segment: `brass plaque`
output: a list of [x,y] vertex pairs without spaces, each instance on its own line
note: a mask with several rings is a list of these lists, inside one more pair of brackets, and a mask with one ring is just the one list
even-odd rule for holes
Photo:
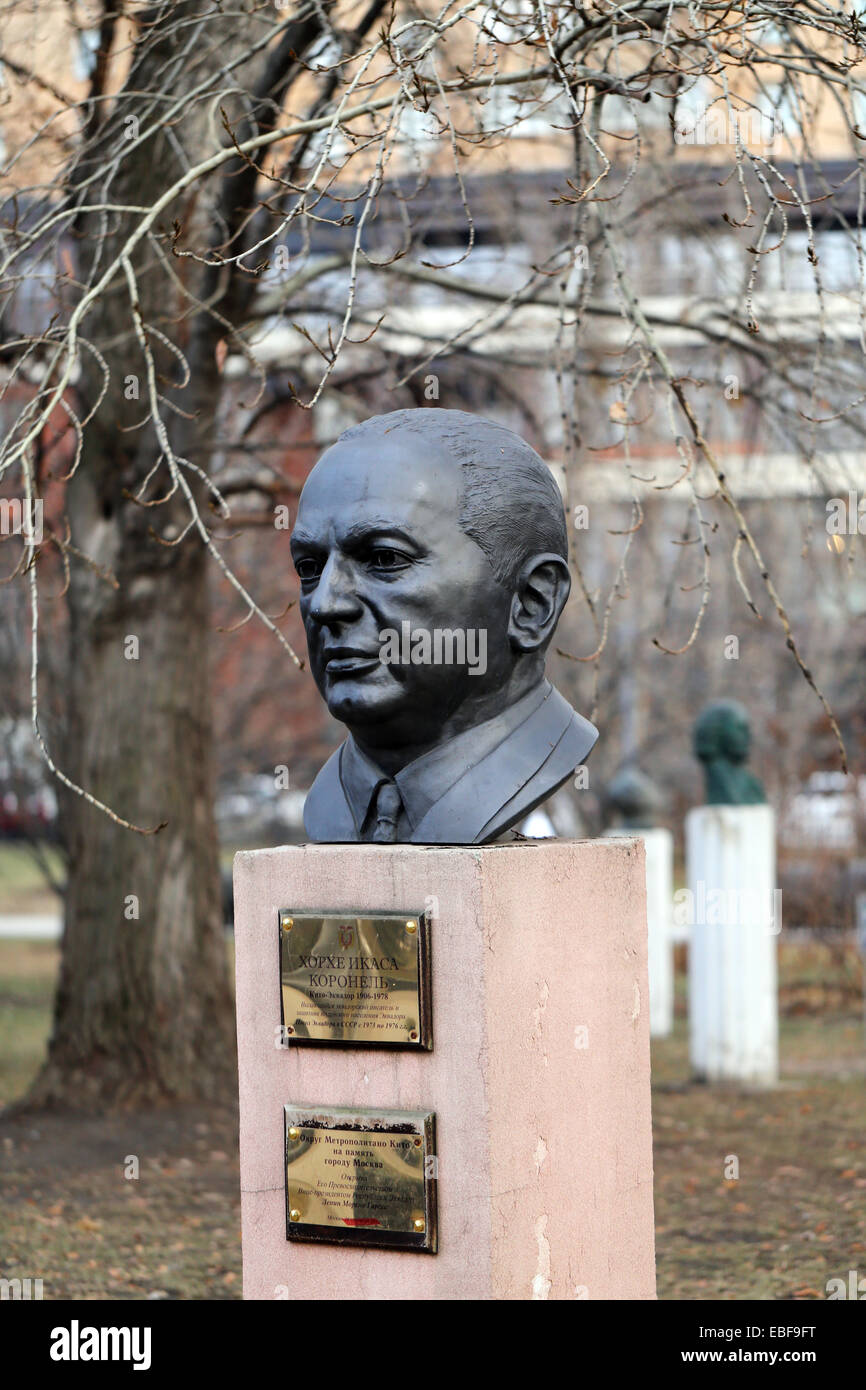
[[307,1044],[432,1050],[432,1025],[429,922],[426,913],[385,913],[374,916],[282,910],[279,914],[282,1039],[286,1045]]
[[287,1233],[288,1240],[373,1246],[437,1253],[435,1115],[431,1112],[337,1108],[325,1109],[287,1104],[285,1110]]

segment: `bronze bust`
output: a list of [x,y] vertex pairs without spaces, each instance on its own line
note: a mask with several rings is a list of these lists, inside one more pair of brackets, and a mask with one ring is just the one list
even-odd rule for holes
[[748,715],[744,707],[735,700],[722,700],[706,706],[695,723],[693,738],[695,754],[703,764],[707,805],[743,805],[764,804],[766,800],[763,785],[746,765],[750,749],[751,733]]
[[419,407],[374,417],[346,431],[319,459],[302,490],[292,544],[312,673],[331,714],[346,725],[350,734],[320,771],[306,800],[303,820],[311,841],[487,844],[529,814],[584,763],[598,732],[545,679],[544,656],[570,591],[567,526],[561,496],[550,471],[535,451],[513,431],[478,416],[455,410]]

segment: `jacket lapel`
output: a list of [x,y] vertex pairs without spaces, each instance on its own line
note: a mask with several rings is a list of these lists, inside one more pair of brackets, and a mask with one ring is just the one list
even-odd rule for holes
[[340,761],[344,745],[340,745],[319,772],[305,800],[303,812],[304,828],[311,841],[336,843],[357,842],[359,838],[340,776]]
[[[472,844],[492,838],[519,819],[559,786],[587,754],[598,737],[596,728],[576,712],[554,688],[550,694],[530,717],[474,767],[467,771],[425,815],[411,837],[412,843]],[[525,788],[528,796],[520,795]]]

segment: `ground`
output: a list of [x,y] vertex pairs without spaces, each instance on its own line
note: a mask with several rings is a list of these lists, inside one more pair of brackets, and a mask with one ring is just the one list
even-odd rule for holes
[[[782,1082],[774,1091],[750,1094],[689,1083],[683,976],[679,975],[676,1034],[653,1045],[656,1216],[659,1296],[668,1299],[824,1299],[830,1278],[866,1277],[866,1097],[860,968],[856,953],[819,946],[781,946]],[[229,1096],[224,1108],[185,1107],[103,1118],[44,1115],[0,1118],[0,1164],[4,1197],[0,1221],[1,1277],[42,1278],[45,1299],[238,1298],[241,1292],[236,1111]],[[0,1105],[22,1094],[44,1056],[59,949],[50,943],[0,940]]]
[[[0,1277],[42,1278],[45,1299],[234,1298],[240,1296],[240,1233],[236,1106],[229,1096],[222,1107],[181,1107],[99,1118],[47,1113],[0,1119],[0,1169],[4,1198],[0,1222]],[[0,1106],[21,1095],[41,1064],[49,1029],[51,997],[60,952],[49,942],[0,941]]]
[[[855,1004],[849,1013],[782,1014],[781,1027],[782,1080],[774,1091],[754,1093],[689,1084],[685,1016],[678,1019],[674,1038],[653,1045],[653,1111],[656,1233],[659,1297],[678,1299],[827,1299],[827,1282],[858,1270],[866,1293],[866,1062],[862,1017]],[[798,954],[783,950],[783,1000],[790,995]]]

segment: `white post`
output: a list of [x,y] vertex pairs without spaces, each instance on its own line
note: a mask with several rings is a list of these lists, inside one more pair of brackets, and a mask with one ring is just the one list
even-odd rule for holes
[[715,805],[692,809],[686,819],[686,854],[690,921],[689,980],[690,1049],[693,1072],[709,1081],[728,1080],[770,1086],[778,1080],[777,936],[781,928],[781,913],[775,879],[775,815],[768,805],[725,806]]
[[670,1036],[673,1028],[674,981],[672,927],[673,881],[673,835],[667,828],[659,827],[637,829],[630,827],[626,829],[611,829],[604,832],[607,837],[640,837],[645,844],[646,865],[650,1033],[653,1038]]
[[646,853],[649,988],[650,998],[650,1036],[659,1037],[669,1036],[673,1029],[674,983],[673,952],[671,929],[673,882],[673,835],[667,828],[658,827],[640,831]]

